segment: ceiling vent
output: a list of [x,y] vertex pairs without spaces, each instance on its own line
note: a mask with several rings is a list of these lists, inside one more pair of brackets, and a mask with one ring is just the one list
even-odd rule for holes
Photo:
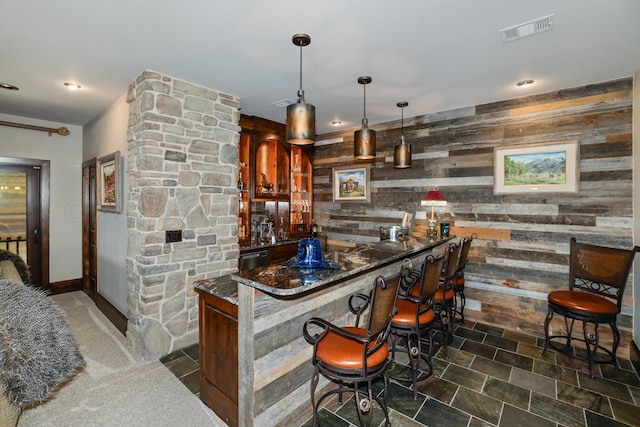
[[294,101],[290,99],[284,99],[282,100],[271,103],[273,104],[270,104],[280,108],[285,108],[292,104],[294,104]]
[[508,42],[554,29],[554,14],[549,15],[511,27],[500,30],[501,37],[503,42]]

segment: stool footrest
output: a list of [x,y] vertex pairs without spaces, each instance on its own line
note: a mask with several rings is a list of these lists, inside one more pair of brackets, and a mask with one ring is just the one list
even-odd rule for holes
[[[576,348],[568,344],[569,341],[576,341],[584,343],[586,341],[582,338],[569,337],[566,335],[554,335],[549,336],[548,347],[553,350],[578,360],[589,361],[585,348],[578,347],[578,349],[584,352],[584,356],[576,353]],[[611,350],[608,349],[598,344],[598,352],[592,354],[593,358],[593,363],[600,364],[613,364],[617,366],[617,362]],[[565,340],[564,344],[557,341],[559,340]]]

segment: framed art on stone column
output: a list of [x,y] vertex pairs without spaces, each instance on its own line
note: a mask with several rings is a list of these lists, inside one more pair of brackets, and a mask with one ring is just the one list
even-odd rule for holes
[[115,213],[121,213],[122,209],[122,196],[121,191],[122,183],[121,179],[120,152],[117,151],[106,156],[97,158],[97,196],[98,200],[97,207],[100,211]]

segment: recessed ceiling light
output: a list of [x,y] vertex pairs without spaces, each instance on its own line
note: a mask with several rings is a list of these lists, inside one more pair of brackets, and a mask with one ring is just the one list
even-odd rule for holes
[[76,90],[81,88],[81,86],[79,84],[66,82],[64,85],[65,86],[69,89],[72,90]]
[[330,123],[334,126],[338,126],[342,124],[342,122],[338,120],[335,120]]
[[16,86],[12,85],[8,83],[0,83],[0,88],[10,90],[18,90],[20,89]]
[[518,81],[516,85],[519,87],[524,87],[529,86],[534,84],[534,80],[529,79],[527,80]]

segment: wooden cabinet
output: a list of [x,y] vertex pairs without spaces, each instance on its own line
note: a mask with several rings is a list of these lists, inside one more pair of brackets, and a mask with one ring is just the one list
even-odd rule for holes
[[282,140],[273,138],[278,135],[274,135],[263,132],[254,132],[255,150],[254,149],[255,171],[255,197],[262,197],[278,199],[288,199],[289,195],[289,182],[288,178],[289,160],[289,151]]
[[272,242],[251,241],[251,229],[266,228],[265,221],[273,223],[272,227],[277,241],[284,240],[285,235],[289,238],[304,237],[310,234],[312,221],[313,198],[313,186],[312,147],[301,147],[288,144],[285,140],[285,125],[260,118],[242,115],[240,120],[241,134],[239,145],[239,166],[238,187],[242,188],[239,195],[238,233],[240,241],[255,244]]
[[280,264],[295,256],[298,250],[298,241],[276,246],[269,249],[269,260],[270,264]]
[[200,381],[200,399],[208,406],[213,409],[220,418],[230,426],[238,426],[238,307],[223,299],[199,290],[199,315]]

